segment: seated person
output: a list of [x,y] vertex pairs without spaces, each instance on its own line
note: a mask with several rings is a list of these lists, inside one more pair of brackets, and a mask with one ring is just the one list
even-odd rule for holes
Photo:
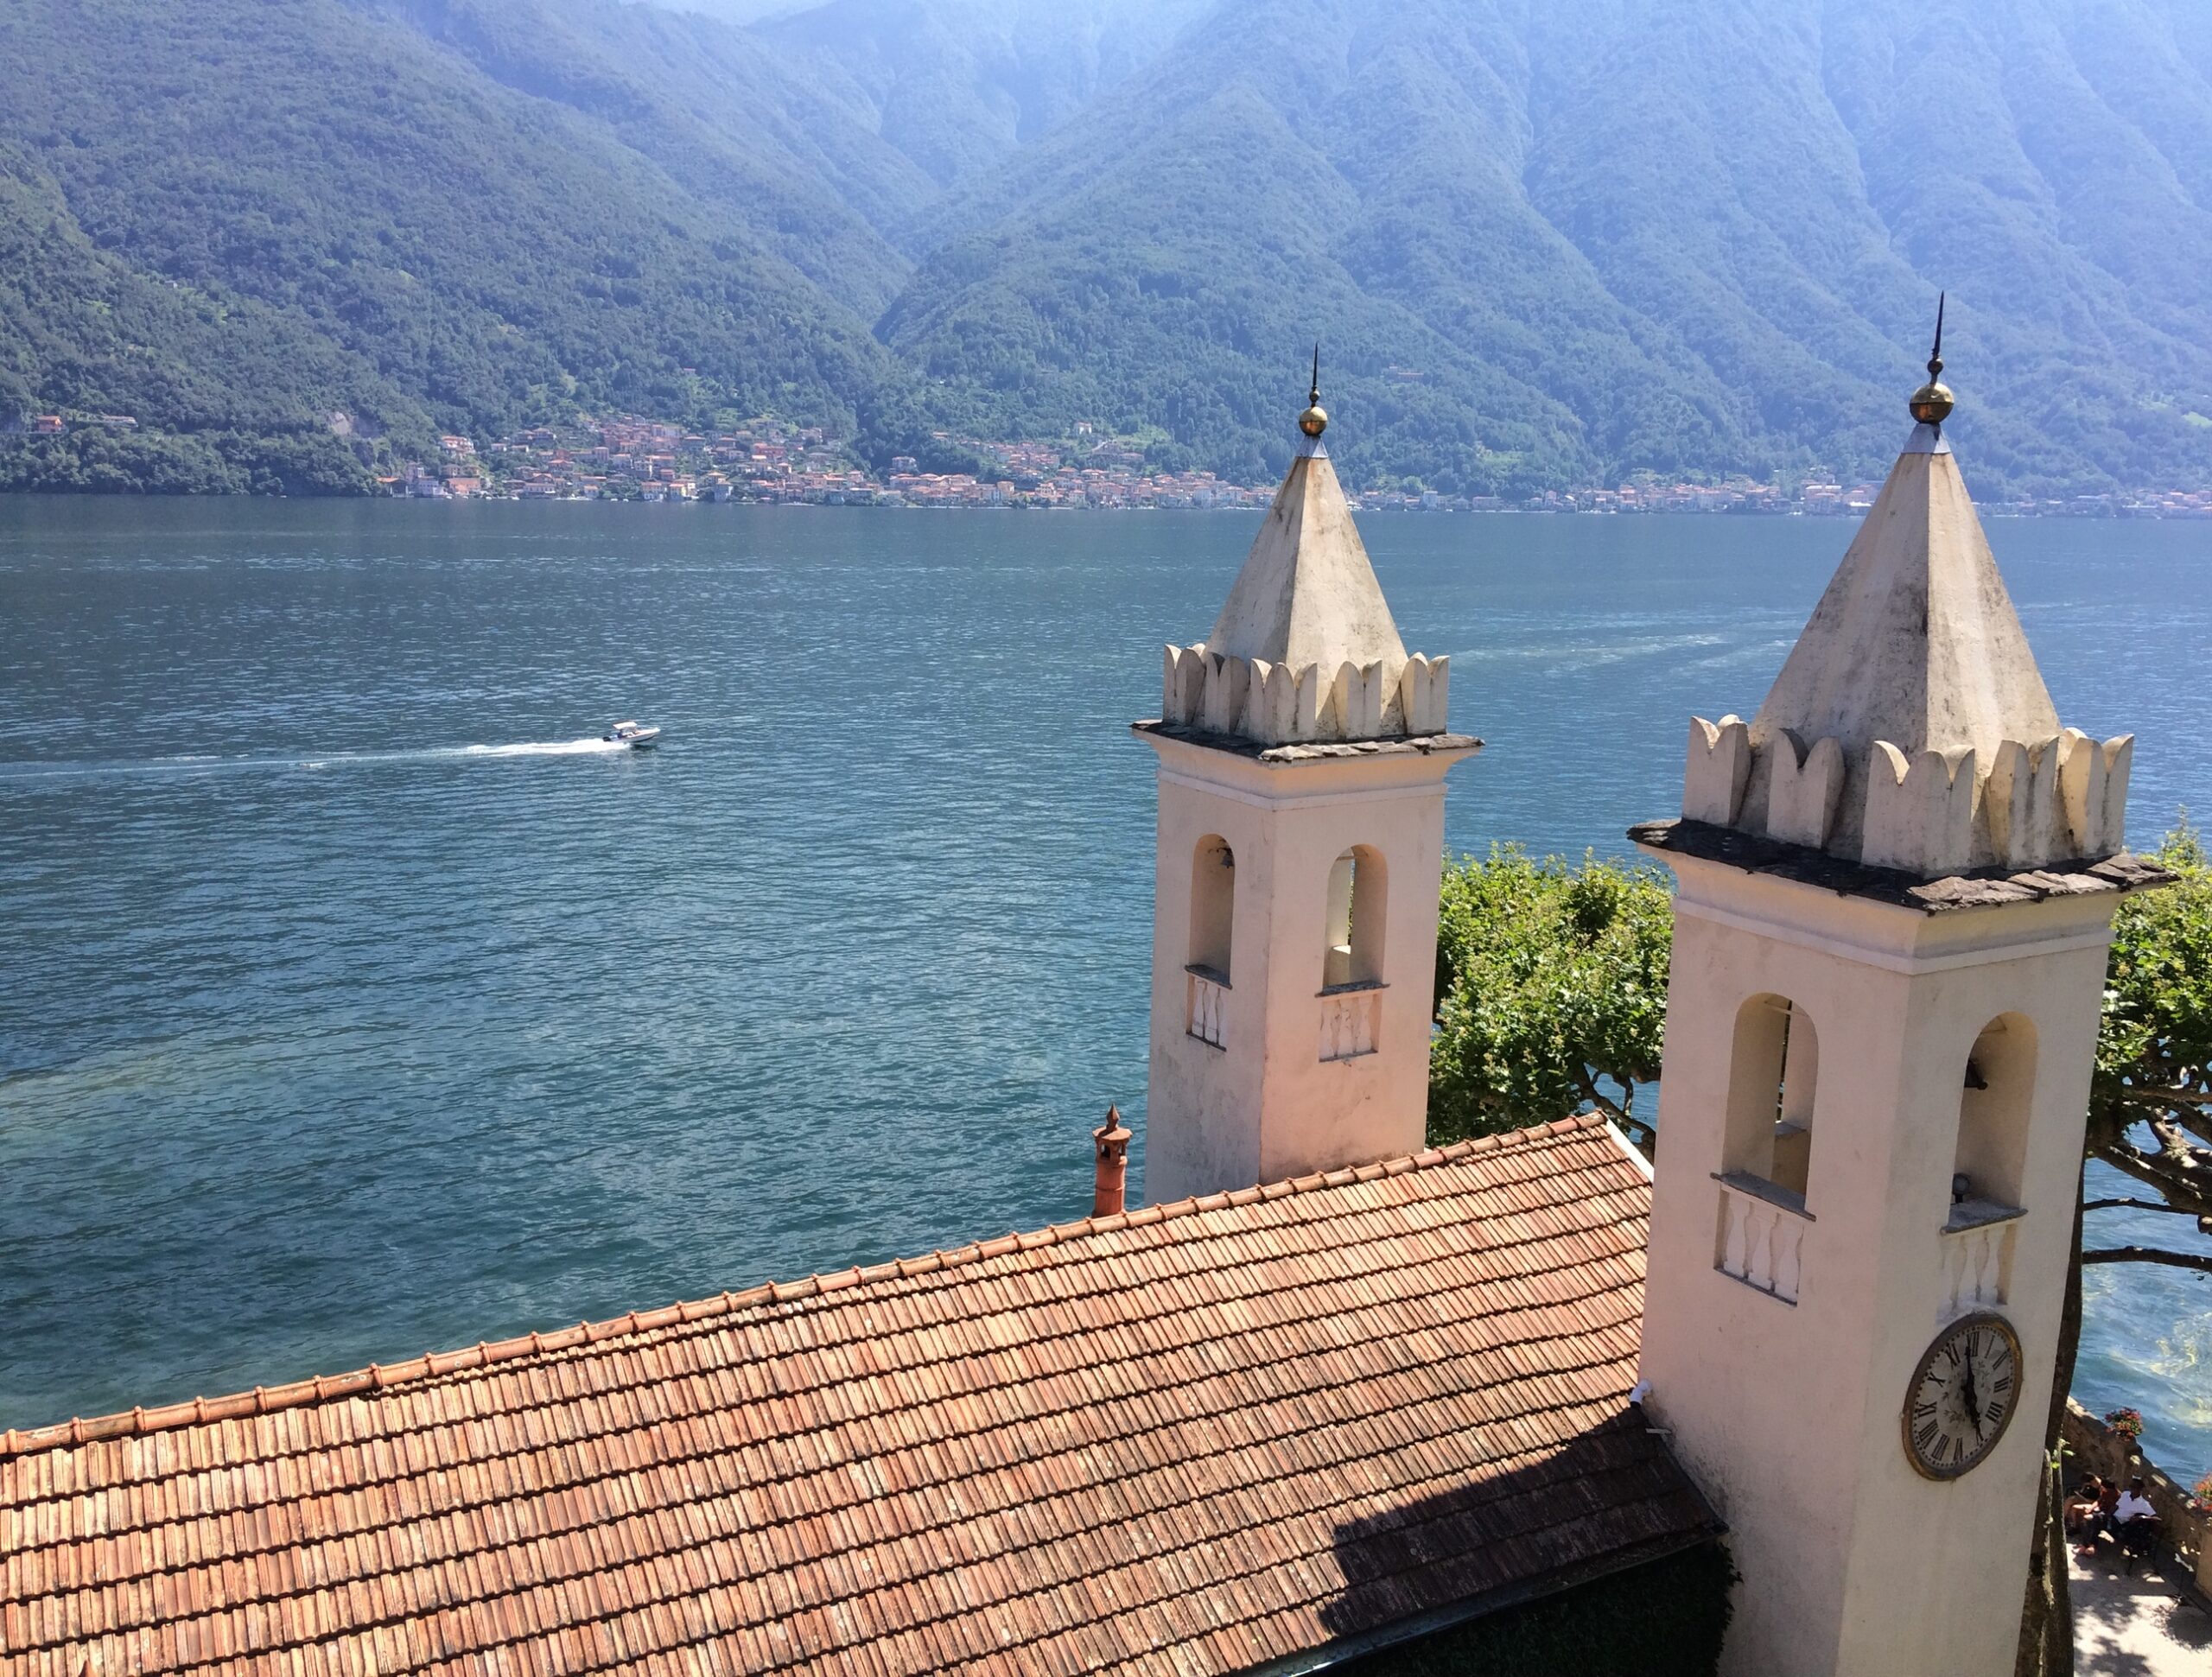
[[2094,1509],[2086,1517],[2081,1529],[2082,1542],[2077,1553],[2084,1558],[2094,1553],[2098,1536],[2107,1530],[2115,1530],[2116,1511],[2121,1490],[2116,1481],[2099,1480]]
[[2147,1496],[2145,1479],[2138,1476],[2131,1479],[2126,1491],[2118,1498],[2111,1526],[2124,1551],[2132,1555],[2148,1553],[2158,1534],[2158,1519],[2155,1508]]
[[2063,1512],[2066,1532],[2078,1539],[2094,1540],[2100,1520],[2100,1502],[2104,1485],[2098,1476],[2093,1473],[2086,1476],[2065,1502]]

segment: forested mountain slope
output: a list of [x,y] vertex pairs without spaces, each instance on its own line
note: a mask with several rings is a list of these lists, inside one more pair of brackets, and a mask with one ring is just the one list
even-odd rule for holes
[[[1952,295],[1948,355],[1963,403],[1954,427],[1982,488],[2044,493],[2212,484],[2212,8],[2181,0],[832,0],[755,22],[607,0],[0,0],[0,423],[14,411],[129,411],[178,443],[105,436],[98,450],[162,455],[148,486],[362,482],[329,416],[410,449],[445,428],[491,433],[600,405],[689,419],[768,411],[832,428],[872,460],[931,448],[930,433],[1058,436],[1080,422],[1147,439],[1152,459],[1255,480],[1279,468],[1304,355],[1319,338],[1340,462],[1352,480],[1511,494],[1633,475],[1871,473],[1892,453],[1941,287]],[[136,467],[50,442],[13,445],[14,481],[127,480]]]
[[[514,32],[455,47],[383,8],[354,10],[325,0],[76,0],[0,6],[0,135],[33,183],[0,207],[0,239],[26,241],[24,215],[57,199],[112,274],[182,289],[315,355],[233,359],[220,334],[171,333],[150,316],[113,350],[201,393],[191,416],[150,403],[142,419],[209,432],[326,434],[328,407],[346,404],[367,430],[401,427],[497,429],[597,403],[677,414],[710,405],[779,410],[850,429],[886,372],[867,318],[903,273],[904,263],[833,187],[837,176],[762,162],[703,131],[665,136],[666,163],[620,141],[621,123],[654,120],[626,68],[571,57],[566,98],[505,85],[470,54],[523,80],[531,63],[561,60],[519,8],[475,8],[512,18]],[[100,406],[78,368],[124,321],[56,308],[54,283],[18,304],[20,269],[0,270],[0,305],[15,381],[38,407]],[[433,21],[466,22],[457,4]]]
[[[765,23],[760,35],[800,67],[850,101],[860,118],[944,187],[974,178],[1079,112],[1090,100],[1138,73],[1169,49],[1182,29],[1208,11],[1214,0],[829,0]],[[906,226],[912,241],[925,248],[934,232],[925,214]]]
[[1985,480],[2036,486],[2204,480],[2212,449],[2212,333],[2203,35],[2159,6],[2034,0],[1782,0],[1688,6],[1669,0],[1537,6],[1453,0],[1250,0],[1216,10],[1168,54],[938,214],[948,232],[879,329],[888,343],[1002,422],[1060,406],[1154,417],[1205,458],[1227,464],[1275,445],[1277,392],[1302,327],[1330,342],[1339,397],[1363,418],[1344,455],[1360,480],[1402,471],[1476,489],[1651,470],[1870,470],[1894,448],[1898,393],[1910,387],[1941,284],[1953,292],[1952,365],[1971,396],[1958,422]]

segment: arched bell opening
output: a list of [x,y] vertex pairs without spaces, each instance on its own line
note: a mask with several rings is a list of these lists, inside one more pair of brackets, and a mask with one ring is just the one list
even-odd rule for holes
[[1969,1052],[1963,1076],[1950,1192],[1953,1221],[1979,1221],[2018,1212],[2022,1204],[2029,1125],[2037,1058],[2037,1032],[2031,1020],[2010,1012],[1991,1021],[1977,1036]]
[[1361,844],[1344,851],[1333,863],[1328,878],[1322,987],[1324,991],[1382,983],[1388,884],[1387,866],[1379,850]]
[[1235,909],[1236,862],[1232,848],[1220,835],[1210,835],[1199,840],[1194,850],[1191,883],[1188,965],[1223,986],[1230,984]]
[[1802,1210],[1811,1186],[1811,1163],[1818,1089],[1820,1045],[1817,1030],[1809,1016],[1789,998],[1770,994],[1752,997],[1739,1008],[1734,1030],[1722,1173],[1754,1181]]

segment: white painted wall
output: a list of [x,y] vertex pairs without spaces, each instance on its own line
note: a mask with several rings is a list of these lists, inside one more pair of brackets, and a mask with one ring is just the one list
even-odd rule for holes
[[[1143,733],[1160,756],[1154,962],[1144,1197],[1154,1204],[1413,1153],[1423,1144],[1446,772],[1473,750],[1395,753],[1269,765],[1244,754]],[[1330,870],[1343,852],[1363,844],[1382,854],[1389,874],[1382,989],[1347,998],[1322,996]],[[1230,991],[1222,1000],[1219,1048],[1189,1033],[1191,869],[1200,840],[1213,834],[1227,841],[1236,859]],[[1372,1007],[1375,1052],[1343,1059],[1322,1059],[1323,1012],[1332,1007]]]
[[[1931,916],[1672,854],[1679,880],[1642,1365],[1649,1412],[1729,1524],[1740,1585],[1723,1665],[1732,1677],[1891,1677],[1909,1672],[2001,1677],[2013,1667],[2113,896],[2050,900]],[[1998,1305],[2023,1343],[2023,1392],[2012,1424],[1991,1457],[1957,1481],[1924,1479],[1906,1458],[1900,1418],[1913,1365],[1944,1322],[1967,1312],[1945,1279],[1949,1194],[1967,1058],[1984,1026],[2008,1012],[2032,1020],[2038,1037],[2021,1203]],[[1763,992],[1788,996],[1815,1023],[1821,1051],[1795,1305],[1716,1269],[1721,1147],[1735,1020],[1742,1002]]]

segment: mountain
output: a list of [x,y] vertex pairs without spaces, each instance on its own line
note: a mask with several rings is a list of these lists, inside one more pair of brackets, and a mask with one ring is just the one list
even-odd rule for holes
[[[521,5],[346,6],[323,0],[79,0],[74,4],[0,7],[0,129],[17,189],[0,205],[0,240],[38,245],[26,217],[52,221],[88,281],[190,295],[238,330],[171,333],[143,309],[131,326],[97,306],[73,310],[52,263],[0,271],[0,340],[13,345],[13,383],[38,407],[103,405],[79,368],[91,359],[156,365],[193,405],[150,387],[131,398],[141,425],[208,435],[327,436],[329,410],[343,409],[364,435],[396,432],[410,450],[441,428],[495,430],[601,403],[664,413],[772,409],[849,429],[888,370],[868,324],[906,266],[851,200],[898,190],[901,160],[862,132],[845,175],[822,156],[779,154],[752,126],[688,122],[655,73],[660,54],[680,51],[692,24],[610,7],[582,16],[639,24],[636,54],[561,29],[569,16]],[[230,353],[236,334],[265,322],[272,346],[315,346],[297,369]],[[771,105],[813,114],[772,81]],[[652,146],[626,143],[625,130],[652,130]]]
[[1361,416],[1340,456],[1360,482],[1408,470],[1431,482],[1487,490],[1650,471],[1872,470],[1895,449],[1899,399],[1914,384],[1939,285],[1952,290],[1952,365],[1967,397],[1956,428],[1984,480],[2020,486],[2202,480],[2212,462],[2212,301],[2202,36],[2184,6],[1819,0],[1627,0],[1541,7],[1436,0],[1247,0],[1217,10],[1155,63],[934,214],[943,235],[878,332],[963,403],[1002,427],[1084,409],[1115,424],[1157,423],[1211,464],[1280,455],[1283,371],[1314,336],[1327,340],[1341,407]]
[[0,483],[335,488],[448,429],[489,434],[601,405],[687,419],[766,411],[830,428],[869,460],[950,448],[932,435],[1060,437],[1083,423],[1136,439],[1153,462],[1255,480],[1280,470],[1305,356],[1319,339],[1338,465],[1351,482],[1505,494],[1654,475],[1866,476],[1887,462],[1942,288],[1957,437],[1983,491],[2061,493],[2212,484],[2212,18],[2196,0],[835,0],[793,10],[714,0],[83,0],[0,6],[0,410],[130,412],[140,429],[0,444]]
[[[861,120],[944,188],[973,179],[1076,115],[1096,98],[1135,75],[1165,53],[1183,29],[1206,12],[1213,0],[830,0],[773,20],[761,30],[762,38],[849,98]],[[933,237],[926,218],[918,218],[906,229],[912,245],[925,249]]]

